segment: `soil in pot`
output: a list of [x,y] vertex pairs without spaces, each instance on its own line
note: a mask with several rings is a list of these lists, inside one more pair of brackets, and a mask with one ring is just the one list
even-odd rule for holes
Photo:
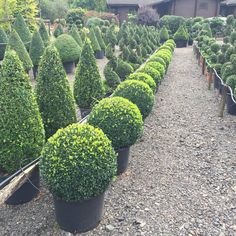
[[39,191],[40,184],[39,173],[39,169],[37,166],[32,172],[29,177],[29,181],[28,179],[19,189],[15,191],[11,197],[9,197],[5,203],[9,205],[17,205],[26,203],[30,201],[38,195]]
[[231,92],[227,93],[226,97],[227,109],[228,113],[232,115],[236,116],[236,102],[232,97],[231,93],[229,93]]
[[97,227],[101,220],[102,219],[104,203],[104,198],[105,192],[99,196],[86,200],[78,202],[67,202],[63,200],[54,197],[54,202],[56,215],[56,219],[61,229],[71,233],[80,233],[88,231],[93,229]]
[[99,51],[98,53],[97,51],[95,55],[96,59],[103,59],[104,57],[104,51]]
[[73,73],[75,66],[74,62],[66,62],[68,63],[63,63],[64,68],[67,74],[69,74]]
[[89,116],[89,114],[91,111],[91,109],[86,109],[80,108],[81,117],[82,119],[86,117],[88,114]]
[[117,160],[117,175],[119,175],[125,172],[128,167],[129,158],[130,148],[129,146],[128,148],[124,148],[120,149],[117,151],[118,155]]

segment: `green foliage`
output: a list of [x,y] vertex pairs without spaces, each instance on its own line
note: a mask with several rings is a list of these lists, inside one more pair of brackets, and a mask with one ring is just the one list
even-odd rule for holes
[[89,39],[90,37],[92,47],[94,52],[96,53],[101,51],[101,48],[99,44],[93,29],[91,27],[89,34]]
[[157,86],[161,80],[161,76],[159,71],[158,71],[152,67],[148,65],[145,65],[145,66],[137,70],[137,72],[142,72],[147,74],[151,76],[154,80]]
[[1,145],[0,154],[0,169],[9,173],[12,173],[40,156],[41,150],[44,144],[44,131],[42,122],[35,98],[30,83],[29,78],[24,71],[23,67],[16,53],[11,50],[7,50],[2,65],[0,76],[0,105],[1,109],[0,114],[0,147]]
[[72,36],[71,36],[67,34],[62,34],[55,40],[54,45],[57,49],[60,55],[61,59],[63,63],[72,62],[76,62],[79,60],[81,52],[81,49]]
[[103,97],[104,93],[102,83],[99,72],[91,45],[90,41],[87,38],[86,40],[82,50],[81,57],[79,64],[76,71],[74,89],[74,94],[76,102],[80,108],[85,108],[87,109],[92,108],[93,105]]
[[31,43],[30,48],[29,54],[31,59],[34,66],[38,66],[42,55],[43,55],[44,49],[45,49],[44,44],[38,31],[35,31],[33,35]]
[[106,38],[107,42],[111,44],[113,48],[114,46],[115,48],[116,42],[117,44],[117,39],[115,34],[114,32],[115,28],[114,30],[114,25],[112,25],[107,29],[106,34]]
[[53,34],[56,38],[63,34],[64,32],[63,26],[59,23],[53,33]]
[[145,83],[141,81],[135,80],[128,80],[123,82],[117,87],[112,96],[115,97],[122,97],[127,99],[133,103],[137,105],[144,119],[149,115],[153,107],[154,103],[154,96],[153,92],[149,86]]
[[25,71],[29,71],[33,66],[32,62],[28,53],[22,41],[19,36],[15,30],[12,30],[12,31],[9,38],[8,48],[15,50],[17,54],[18,55],[20,60],[23,64]]
[[6,33],[5,32],[1,27],[0,29],[0,59],[1,61],[4,57],[5,50],[8,42],[8,38]]
[[135,39],[133,38],[131,38],[129,42],[129,45],[131,49],[135,49],[137,47],[137,43]]
[[69,0],[69,3],[70,1],[72,7],[75,8],[81,7],[82,8],[89,10],[95,10],[100,12],[101,11],[105,11],[107,9],[106,4],[106,0]]
[[55,47],[49,46],[45,51],[43,55],[42,60],[40,64],[36,87],[37,100],[43,121],[46,133],[46,137],[48,138],[54,134],[58,129],[66,127],[68,125],[76,122],[76,118],[75,101],[72,94],[67,77],[65,72],[58,52]]
[[97,28],[96,26],[94,30],[95,34],[95,35],[102,50],[105,51],[106,47],[105,42],[104,42],[100,28],[97,26]]
[[116,72],[115,72],[109,64],[107,64],[104,69],[104,74],[107,84],[112,90],[116,89],[116,88],[120,83],[120,79]]
[[112,142],[112,144],[115,150],[119,150],[121,148],[129,147],[135,143],[139,137],[141,137],[143,130],[143,123],[142,116],[137,106],[128,100],[124,98],[118,97],[114,97],[112,98],[106,98],[100,101],[98,105],[95,106],[90,114],[88,119],[88,123],[94,126],[102,129],[103,131]]
[[43,41],[45,46],[47,46],[49,44],[49,40],[50,41],[48,32],[43,21],[41,21],[40,24],[39,29],[39,33],[41,37],[41,38]]
[[146,5],[147,6],[143,5],[145,6],[140,6],[138,10],[137,19],[137,23],[143,25],[147,25],[152,26],[150,25],[156,26],[159,19],[159,15],[155,9],[151,7]]
[[225,83],[227,79],[229,76],[236,74],[235,73],[235,71],[232,65],[230,64],[232,63],[228,64],[224,67],[223,65],[222,67],[222,71],[221,73],[222,79]]
[[230,88],[231,86],[232,91],[234,91],[236,87],[236,75],[232,75],[228,77],[226,81],[226,86],[227,84]]
[[234,15],[228,15],[226,21],[227,25],[231,25],[231,27],[234,23],[234,19],[235,21]]
[[132,66],[128,63],[120,59],[118,59],[118,65],[115,71],[118,75],[122,81],[126,79],[126,77],[130,75],[130,74],[134,72],[134,70]]
[[233,31],[230,35],[230,40],[231,44],[234,44],[236,40],[236,31]]
[[220,51],[220,45],[217,43],[213,43],[210,48],[211,48],[211,51],[216,54]]
[[111,142],[102,131],[87,124],[73,124],[64,129],[60,129],[54,136],[49,139],[42,152],[42,157],[40,163],[40,168],[42,176],[53,195],[68,202],[75,202],[85,200],[102,194],[108,187],[116,173],[117,167],[117,162],[116,155],[111,145]]
[[124,61],[128,61],[129,60],[130,52],[129,48],[126,46],[124,46],[122,53],[122,58]]
[[221,52],[224,53],[225,53],[230,46],[230,44],[222,44],[221,48]]
[[236,51],[235,47],[232,47],[232,46],[228,48],[225,54],[225,57],[227,61],[229,61],[232,54],[236,53]]
[[141,58],[139,57],[135,51],[131,50],[130,49],[130,53],[128,57],[128,61],[133,64],[139,64],[139,66],[142,62]]
[[75,24],[79,29],[83,27],[84,23],[84,20],[83,19],[85,14],[85,10],[81,8],[78,8],[74,9],[70,9],[67,14],[66,17],[66,23],[68,24],[69,28],[72,27],[73,24]]
[[78,30],[75,24],[73,24],[70,30],[69,34],[72,36],[79,46],[80,47],[82,48],[83,47],[83,43]]
[[172,57],[171,53],[167,52],[169,51],[163,50],[159,50],[155,55],[155,57],[159,57],[163,59],[165,61],[166,65],[166,69],[167,69],[171,61]]
[[229,36],[225,36],[223,39],[223,42],[226,44],[230,43],[230,37]]
[[110,60],[111,59],[114,57],[114,53],[112,45],[109,43],[106,47],[105,52],[105,56],[108,57],[106,58]]
[[155,56],[156,57],[151,57],[149,60],[149,62],[155,61],[153,62],[158,62],[164,66],[164,67],[166,71],[166,63],[165,62],[161,57]]
[[160,39],[161,41],[165,41],[169,39],[169,34],[167,29],[166,26],[163,26],[160,31]]
[[175,42],[178,41],[187,41],[189,39],[189,35],[186,30],[184,26],[182,24],[174,35],[174,38]]
[[164,78],[165,72],[165,68],[161,63],[157,62],[149,62],[145,65],[153,67],[155,69],[159,72],[162,79]]
[[224,53],[219,53],[217,57],[217,62],[220,64],[224,64],[225,62],[225,57]]

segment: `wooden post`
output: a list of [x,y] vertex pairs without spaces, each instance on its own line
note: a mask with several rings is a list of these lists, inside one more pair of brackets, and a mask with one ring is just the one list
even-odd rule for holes
[[223,86],[221,99],[220,106],[219,117],[223,117],[224,115],[225,106],[226,102],[227,91],[227,87],[225,86]]

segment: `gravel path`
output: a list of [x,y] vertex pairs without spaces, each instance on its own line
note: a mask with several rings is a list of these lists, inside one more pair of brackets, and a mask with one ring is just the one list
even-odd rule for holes
[[[191,235],[212,236],[236,236],[236,129],[235,124],[236,118],[226,114],[223,119],[218,117],[219,98],[217,94],[207,90],[207,84],[200,75],[200,71],[193,56],[192,48],[185,49],[177,49],[165,80],[162,84],[152,114],[146,119],[144,135],[140,141],[132,147],[130,165],[128,170],[124,175],[120,176],[107,193],[104,217],[100,225],[93,231],[83,234],[84,236],[97,235],[107,236],[111,235],[134,236],[138,235],[159,236]],[[60,231],[54,219],[52,198],[44,188],[40,197],[31,203],[15,207],[4,207],[0,209],[0,235],[71,235]]]

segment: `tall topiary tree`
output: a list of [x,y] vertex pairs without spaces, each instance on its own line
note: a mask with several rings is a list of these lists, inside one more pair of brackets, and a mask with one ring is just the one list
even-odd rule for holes
[[82,50],[81,57],[79,64],[76,71],[75,81],[74,88],[74,94],[76,102],[80,108],[89,109],[93,106],[94,102],[95,103],[102,98],[104,94],[104,90],[102,84],[101,78],[99,72],[94,55],[91,45],[91,42],[87,39],[86,39]]
[[97,27],[95,27],[94,31],[97,38],[99,44],[102,50],[105,51],[106,47],[104,40],[102,36],[102,34],[100,29],[97,25]]
[[3,61],[0,76],[0,118],[0,169],[10,174],[39,156],[45,141],[43,124],[36,101],[30,83],[29,78],[26,74],[17,54],[12,50],[8,50]]
[[57,38],[59,36],[64,33],[64,31],[63,26],[59,23],[56,28],[54,32],[53,31],[53,35]]
[[49,40],[50,41],[48,32],[43,21],[40,22],[39,33],[43,41],[45,46],[47,46],[49,44]]
[[32,62],[28,53],[24,45],[17,32],[13,29],[10,35],[8,45],[9,48],[15,50],[20,59],[23,64],[25,71],[29,71],[33,66]]
[[28,50],[29,50],[32,36],[28,27],[22,15],[18,15],[15,20],[13,27],[16,31],[20,37],[22,41],[27,49]]
[[1,61],[4,57],[5,50],[8,42],[8,38],[6,33],[5,32],[1,27],[0,29],[0,59]]
[[83,47],[83,43],[77,28],[75,24],[73,24],[71,28],[69,33],[75,40],[81,48]]
[[89,33],[89,37],[91,41],[91,44],[94,52],[96,53],[102,50],[101,49],[101,48],[99,44],[93,29],[91,28]]
[[58,52],[55,47],[49,46],[45,51],[42,58],[41,62],[39,66],[39,71],[37,79],[36,91],[37,99],[39,107],[45,128],[47,138],[53,135],[58,129],[66,127],[68,125],[76,122],[76,118],[75,101],[72,94],[67,77],[65,72]]

